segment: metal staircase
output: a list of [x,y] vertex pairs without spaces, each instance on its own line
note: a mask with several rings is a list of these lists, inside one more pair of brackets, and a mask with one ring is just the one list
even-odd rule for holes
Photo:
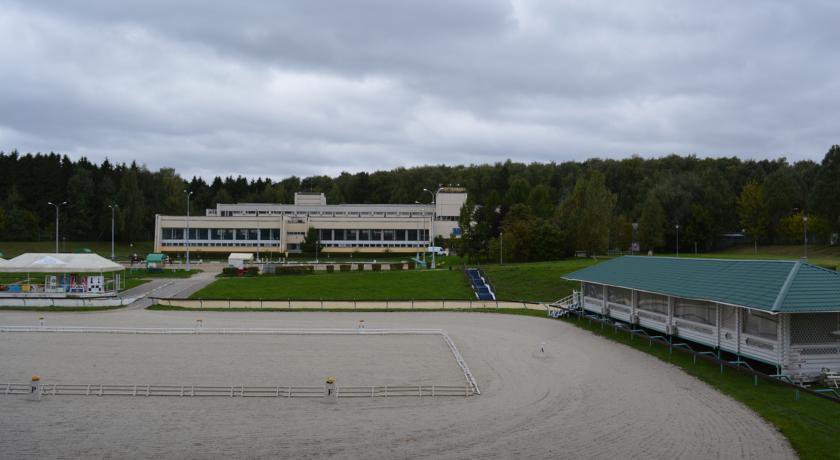
[[474,292],[478,300],[496,300],[496,297],[489,283],[478,268],[466,268],[465,271],[469,279]]

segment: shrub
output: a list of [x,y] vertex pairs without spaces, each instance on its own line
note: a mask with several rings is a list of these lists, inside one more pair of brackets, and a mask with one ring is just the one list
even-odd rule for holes
[[236,276],[238,271],[237,268],[233,267],[224,267],[222,271],[222,275],[225,276]]
[[335,270],[335,266],[333,265],[327,265],[326,267],[326,271],[329,273],[333,273]]
[[276,270],[276,275],[304,275],[313,273],[314,267],[312,266],[278,266]]
[[250,266],[244,269],[244,276],[258,276],[259,274],[259,268],[255,266]]
[[373,263],[375,264],[371,264],[371,270],[374,271],[381,271],[381,264],[377,263]]
[[410,270],[414,270],[416,266],[415,262],[408,262],[407,265],[407,269]]
[[351,265],[349,264],[341,264],[339,267],[340,271],[344,272],[352,270],[351,269]]
[[359,263],[358,265],[357,263],[357,270],[360,271],[364,271],[365,268],[363,263]]

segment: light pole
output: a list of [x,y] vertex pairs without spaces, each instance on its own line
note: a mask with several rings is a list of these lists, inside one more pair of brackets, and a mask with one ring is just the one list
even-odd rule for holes
[[115,211],[118,207],[116,203],[107,206],[111,209],[112,218],[111,221],[111,260],[115,260],[115,242],[114,244],[115,238]]
[[804,257],[806,260],[808,256],[807,253],[808,244],[807,235],[807,229],[808,217],[806,214],[804,217],[803,215],[804,233]]
[[631,254],[635,254],[634,253],[639,251],[638,245],[637,234],[638,226],[639,226],[638,222],[634,222],[631,224],[632,226],[633,233],[632,238],[633,240],[631,244]]
[[679,230],[680,226],[678,223],[675,225],[676,231],[676,256],[679,257]]
[[500,236],[499,240],[500,244],[500,265],[504,264],[503,263],[503,232],[500,231]]
[[[423,191],[430,193],[432,199],[431,203],[433,206],[432,210],[432,214],[430,220],[429,247],[434,246],[434,225],[435,215],[436,193],[428,189],[424,188]],[[432,259],[431,268],[435,270],[436,266],[435,252],[433,249],[432,254]]]
[[46,203],[55,207],[56,213],[55,236],[55,254],[59,253],[59,207],[69,204],[65,201],[57,204],[50,202]]
[[185,234],[186,250],[186,271],[190,271],[190,241],[189,237],[190,227],[190,198],[193,193],[192,191],[184,190],[185,195],[186,193],[187,209],[186,230]]

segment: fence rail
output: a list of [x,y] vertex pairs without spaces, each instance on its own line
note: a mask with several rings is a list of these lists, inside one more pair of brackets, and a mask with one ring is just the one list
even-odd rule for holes
[[119,327],[83,327],[63,326],[59,327],[37,326],[14,326],[0,325],[0,333],[30,332],[39,333],[91,333],[114,334],[199,335],[345,335],[437,335],[441,337],[449,348],[456,362],[462,370],[467,383],[474,394],[481,394],[477,383],[459,350],[449,335],[443,329],[389,329],[361,328],[351,329],[331,328],[309,329],[241,328],[205,328],[201,326],[190,328],[141,328]]
[[[142,384],[138,385],[102,384],[52,384],[46,383],[41,386],[42,395],[49,396],[120,396],[159,397],[163,396],[186,397],[259,397],[292,398],[324,398],[326,393],[326,386],[253,386],[157,385]],[[382,385],[360,386],[336,386],[336,396],[340,398],[416,397],[450,397],[454,396],[467,397],[478,394],[468,385]],[[29,395],[31,390],[30,384],[0,383],[0,395]]]
[[350,311],[370,309],[399,310],[460,310],[483,309],[524,309],[546,311],[547,307],[543,303],[523,301],[504,300],[448,299],[363,300],[305,299],[287,299],[283,300],[275,299],[188,299],[153,297],[148,297],[156,305],[200,310],[205,309],[243,309],[298,310],[346,310]]

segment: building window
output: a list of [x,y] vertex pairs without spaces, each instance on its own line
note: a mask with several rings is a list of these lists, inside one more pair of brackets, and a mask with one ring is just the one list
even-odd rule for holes
[[341,229],[336,229],[332,231],[334,235],[333,238],[335,240],[345,240],[345,230]]
[[358,238],[358,230],[353,229],[349,229],[345,231],[345,234],[346,240],[352,241],[356,241]]
[[632,300],[632,291],[628,289],[622,288],[612,287],[608,287],[607,290],[608,297],[608,301],[611,303],[627,306],[631,306]]
[[371,230],[371,241],[381,241],[382,239],[382,230]]
[[388,241],[394,241],[395,237],[395,231],[393,230],[383,230],[383,240]]
[[395,231],[395,240],[400,241],[406,241],[406,230],[402,229],[399,229]]
[[365,229],[363,230],[359,230],[359,240],[362,241],[369,241],[370,239],[370,230]]
[[595,284],[588,283],[584,283],[584,295],[587,297],[603,300],[603,286]]
[[742,315],[743,323],[742,332],[759,337],[773,340],[777,340],[777,327],[778,317],[767,313],[751,310],[745,310]]
[[664,315],[668,315],[668,298],[661,295],[643,292],[637,292],[638,300],[637,307],[640,309]]
[[271,240],[271,230],[269,229],[260,229],[260,239],[263,240]]
[[173,237],[173,229],[171,228],[162,228],[161,234],[161,238],[167,240],[172,239]]
[[713,303],[700,301],[676,298],[674,302],[674,316],[677,318],[709,325],[717,325],[716,314],[716,308]]
[[411,230],[407,230],[407,240],[410,241],[418,241],[418,232],[417,230],[413,230],[409,229]]
[[269,238],[276,241],[280,240],[280,230],[278,229],[271,229],[271,238]]
[[319,232],[319,236],[320,240],[324,241],[325,240],[332,240],[332,229],[320,229]]
[[248,239],[251,240],[259,240],[259,230],[257,229],[249,229],[248,232]]
[[209,239],[209,229],[205,228],[200,228],[198,229],[197,230],[197,236],[196,238],[200,240],[205,240]]

